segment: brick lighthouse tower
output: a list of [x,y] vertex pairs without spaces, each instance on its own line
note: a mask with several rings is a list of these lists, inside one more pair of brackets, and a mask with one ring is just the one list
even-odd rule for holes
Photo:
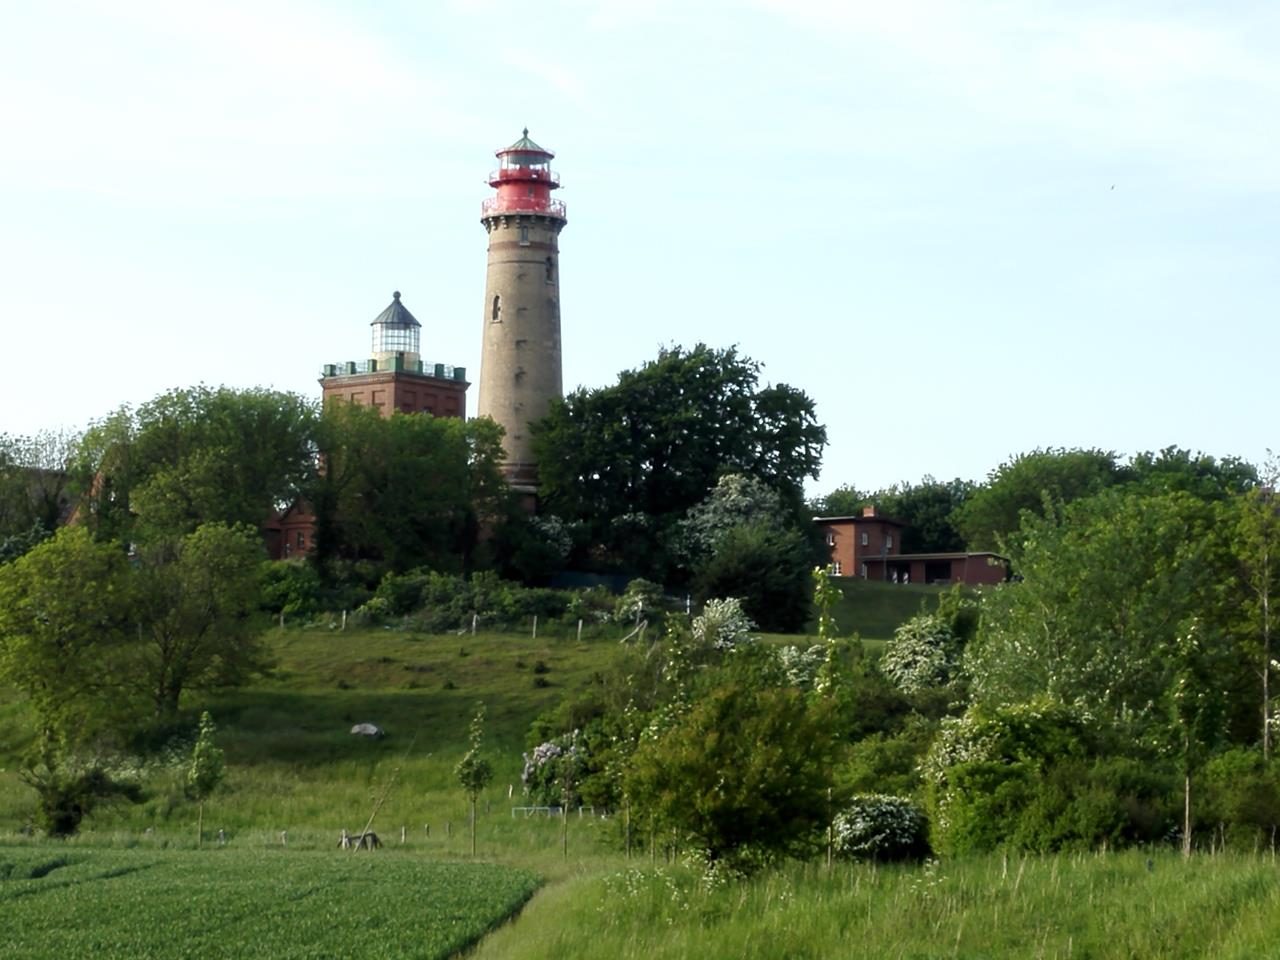
[[513,488],[530,496],[537,490],[537,467],[528,423],[546,415],[552,398],[562,396],[562,368],[559,299],[558,235],[567,221],[564,202],[552,199],[551,192],[559,187],[558,177],[549,167],[554,154],[529,139],[527,127],[517,142],[496,152],[500,166],[488,177],[497,194],[483,201],[482,221],[489,236],[483,322],[484,331],[477,415],[490,417],[505,429],[503,471]]

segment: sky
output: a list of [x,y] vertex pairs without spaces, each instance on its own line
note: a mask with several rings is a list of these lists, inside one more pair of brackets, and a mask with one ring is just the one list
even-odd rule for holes
[[369,324],[397,291],[422,324],[423,359],[467,367],[473,413],[479,376],[486,238],[479,216],[496,150],[528,131],[556,155],[569,221],[559,240],[565,388],[606,386],[671,345],[733,346],[762,365],[762,381],[791,383],[812,397],[830,440],[811,493],[958,477],[979,480],[1010,455],[1040,447],[1097,447],[1127,454],[1173,445],[1258,462],[1279,445],[1271,420],[1280,342],[1280,4],[1260,2],[1006,2],[753,0],[335,3],[258,0],[186,5],[165,0],[28,3],[0,0],[0,400],[0,433],[79,428],[113,410],[186,385],[265,386],[316,397],[321,364],[369,356]]

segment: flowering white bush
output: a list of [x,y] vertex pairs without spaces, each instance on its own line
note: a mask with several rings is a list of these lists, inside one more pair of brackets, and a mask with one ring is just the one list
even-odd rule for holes
[[559,805],[563,803],[572,806],[577,802],[577,784],[586,760],[586,749],[579,741],[579,733],[576,729],[573,733],[537,745],[532,752],[523,754],[524,766],[521,777],[525,794],[540,805]]
[[922,856],[929,849],[926,838],[927,822],[923,813],[908,798],[879,794],[854,795],[846,809],[833,818],[835,852],[844,857],[885,861],[899,860]]
[[784,646],[777,649],[777,656],[790,684],[803,689],[812,688],[819,669],[827,660],[827,651],[825,645],[817,644],[804,649],[793,645]]
[[738,645],[753,642],[750,632],[756,626],[743,610],[739,599],[735,598],[717,599],[710,600],[704,605],[702,613],[692,620],[692,631],[695,642],[700,646],[708,646],[718,650],[731,651]]
[[898,627],[888,644],[879,665],[885,676],[905,693],[912,694],[933,687],[945,685],[958,675],[961,649],[948,623],[937,615],[919,614]]

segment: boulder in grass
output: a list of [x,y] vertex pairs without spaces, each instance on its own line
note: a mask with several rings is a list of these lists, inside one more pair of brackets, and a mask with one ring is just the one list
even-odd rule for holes
[[374,738],[382,738],[385,734],[384,730],[375,724],[369,723],[360,723],[353,726],[350,731],[352,735],[359,735]]

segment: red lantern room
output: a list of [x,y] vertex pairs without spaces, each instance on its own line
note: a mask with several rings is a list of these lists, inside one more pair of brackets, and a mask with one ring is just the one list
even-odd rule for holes
[[560,186],[558,176],[550,170],[550,161],[555,154],[529,139],[526,127],[521,139],[505,148],[495,152],[501,166],[489,174],[489,184],[497,190],[496,196],[486,199],[482,205],[482,216],[487,217],[505,214],[530,214],[554,217],[563,221],[567,220],[564,202],[551,199],[551,192]]

